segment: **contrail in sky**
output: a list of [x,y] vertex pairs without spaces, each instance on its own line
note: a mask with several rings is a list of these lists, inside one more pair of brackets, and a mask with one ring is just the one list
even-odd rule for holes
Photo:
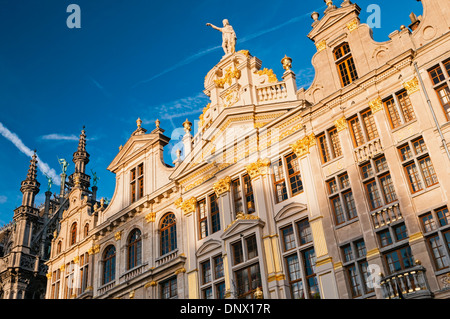
[[[161,72],[145,80],[143,80],[135,84],[133,88],[141,84],[147,83],[156,79],[168,73],[177,69],[194,61],[211,52],[223,48],[220,46],[216,46],[201,51],[192,55],[169,68],[168,68]],[[243,43],[261,36],[279,29],[293,23],[297,22],[306,17],[311,15],[311,12],[293,18],[285,22],[274,27],[263,30],[244,37],[237,41],[238,44]]]
[[[0,134],[15,145],[21,152],[31,158],[34,153],[31,149],[26,146],[18,136],[7,128],[0,122]],[[37,164],[40,171],[44,174],[52,178],[54,184],[60,186],[60,178],[57,174],[54,169],[50,168],[48,164],[42,161],[38,158],[38,162]]]

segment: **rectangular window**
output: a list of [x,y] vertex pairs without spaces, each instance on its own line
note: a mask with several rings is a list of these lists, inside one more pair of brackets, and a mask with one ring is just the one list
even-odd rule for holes
[[130,170],[130,185],[131,203],[132,203],[138,200],[144,196],[144,169],[143,162],[136,167]]
[[235,214],[242,212],[244,212],[243,207],[240,179],[238,178],[232,181],[232,187],[234,203]]
[[419,217],[428,246],[430,255],[434,262],[435,270],[437,271],[448,268],[450,263],[450,231],[448,227],[449,215],[448,207],[445,206],[431,211],[420,216]]
[[332,128],[317,136],[317,139],[321,156],[322,163],[325,163],[333,159],[342,155],[342,151],[339,138],[338,133],[336,128]]
[[389,270],[390,274],[409,268],[414,266],[414,259],[410,247],[406,245],[406,247],[401,248],[391,252],[384,254],[385,260]]
[[201,270],[202,280],[202,284],[205,284],[210,282],[211,280],[211,265],[209,260],[201,264]]
[[176,299],[177,297],[177,281],[176,277],[171,279],[161,282],[160,286],[161,288],[161,299]]
[[411,141],[406,144],[399,147],[399,154],[410,189],[411,193],[416,193],[428,187],[438,184],[438,180],[430,157],[427,152],[427,148],[423,138],[421,137]]
[[199,231],[200,239],[204,238],[208,236],[208,220],[207,216],[206,204],[205,199],[198,201],[198,211]]
[[[385,205],[395,202],[397,198],[391,175],[390,174],[388,165],[385,156],[383,155],[370,160],[366,163],[360,166],[360,170],[368,202],[371,210],[375,210]],[[372,170],[374,166],[376,170]]]
[[[450,60],[435,66],[428,71],[435,91],[441,104],[444,113],[447,121],[450,121],[450,91],[449,87],[450,81],[450,75],[449,71],[450,65]],[[441,69],[445,69],[448,73],[446,75]]]
[[237,288],[238,299],[253,299],[254,293],[258,287],[261,287],[261,277],[260,268],[258,263],[257,263],[242,269],[235,271],[236,284]]
[[236,265],[242,263],[244,259],[243,258],[243,253],[242,244],[239,240],[239,242],[232,244],[233,260],[233,264]]
[[244,196],[247,206],[247,213],[250,214],[254,212],[255,212],[255,205],[253,191],[250,175],[246,174],[243,177],[244,192]]
[[295,237],[292,225],[289,226],[284,228],[281,231],[283,241],[284,251],[287,251],[296,247],[295,241]]
[[355,148],[360,146],[378,137],[378,133],[376,125],[374,120],[373,115],[370,109],[365,111],[352,117],[348,120],[351,134],[353,142]]
[[287,190],[284,173],[284,168],[282,163],[282,159],[281,157],[278,161],[272,164],[273,178],[273,180],[275,192],[277,203],[279,203],[287,199],[288,197]]
[[287,169],[288,173],[288,178],[291,190],[291,196],[295,196],[296,195],[303,192],[303,186],[301,178],[300,169],[296,154],[294,153],[289,154],[291,155],[286,156]]
[[305,245],[313,242],[312,234],[309,222],[307,219],[305,219],[303,220],[298,222],[297,224],[298,234],[299,232],[300,245]]
[[329,193],[329,198],[335,220],[336,225],[342,224],[347,221],[351,220],[357,217],[357,212],[352,190],[351,191],[349,178],[347,173],[344,173],[328,181],[327,182]]
[[344,43],[338,47],[333,51],[339,76],[341,81],[341,85],[344,87],[355,81],[358,77],[356,69],[352,55],[348,43]]
[[214,193],[209,196],[210,206],[210,211],[212,227],[212,233],[214,233],[220,230],[220,217],[218,203],[218,199],[215,193]]

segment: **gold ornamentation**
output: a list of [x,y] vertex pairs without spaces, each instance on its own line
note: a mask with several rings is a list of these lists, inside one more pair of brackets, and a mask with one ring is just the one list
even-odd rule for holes
[[274,83],[278,82],[277,76],[274,73],[272,69],[263,68],[265,69],[261,70],[260,70],[254,73],[260,76],[267,75],[269,83]]
[[145,217],[145,219],[147,223],[154,222],[155,222],[156,217],[156,213],[154,212],[152,212],[148,214]]
[[255,299],[263,299],[263,292],[261,288],[259,287],[257,287],[256,292],[255,290],[254,295]]
[[250,55],[249,50],[241,50],[236,53],[241,53],[245,55],[247,58],[251,56],[251,53]]
[[145,288],[154,287],[152,286],[157,286],[157,282],[156,281],[152,281],[150,282],[145,284],[144,287]]
[[114,236],[116,241],[121,239],[122,231],[117,231],[119,232],[116,232]]
[[50,280],[52,277],[52,272],[50,272],[46,274],[47,279]]
[[222,98],[225,107],[230,107],[232,106],[239,101],[239,92],[237,88],[233,88],[235,89],[228,90],[224,96]]
[[403,84],[404,88],[407,90],[407,94],[410,95],[414,93],[419,90],[419,81],[417,77],[414,77],[413,79],[404,83]]
[[316,140],[314,134],[310,134],[312,135],[307,136],[293,144],[290,145],[297,157],[300,157],[304,155],[309,154],[309,150],[312,146],[316,145]]
[[380,252],[378,248],[374,248],[374,249],[367,251],[366,256],[366,258],[370,258],[371,257],[380,255]]
[[226,70],[224,77],[220,78],[221,79],[214,80],[216,87],[223,88],[226,82],[229,86],[230,85],[232,84],[232,80],[233,78],[238,79],[240,79],[241,75],[241,71],[237,69],[230,66]]
[[181,205],[183,201],[182,197],[178,198],[177,200],[175,200],[174,204],[177,208],[181,208]]
[[75,256],[77,257],[74,257],[73,262],[76,264],[78,264],[79,260],[79,256]]
[[65,265],[64,264],[59,267],[61,268],[59,268],[61,273],[64,272],[65,268]]
[[328,264],[328,263],[332,263],[332,257],[327,257],[316,261],[316,267],[317,267]]
[[357,19],[355,17],[355,19],[348,23],[347,25],[347,29],[351,32],[358,28],[358,26],[359,24]]
[[419,231],[419,232],[416,233],[409,236],[409,242],[411,243],[413,242],[424,238],[423,233]]
[[348,128],[348,126],[346,118],[344,116],[334,122],[335,126],[336,126],[337,132],[343,131],[344,130]]
[[197,204],[197,200],[195,197],[191,197],[190,199],[185,201],[181,204],[181,208],[184,214],[187,215],[192,213],[195,212],[196,204]]
[[369,101],[369,105],[373,114],[383,109],[383,105],[382,101],[380,97],[378,97],[378,98],[370,102]]
[[261,219],[257,216],[250,214],[246,214],[242,212],[238,213],[237,212],[236,218],[231,224],[226,227],[225,231],[227,230],[234,224],[240,220],[257,220]]
[[232,178],[228,176],[224,178],[215,183],[214,182],[213,188],[215,192],[218,197],[223,194],[229,191],[230,191],[231,179]]
[[181,268],[175,271],[175,275],[177,275],[181,273],[186,273],[186,269],[185,268]]
[[288,57],[287,56],[286,54],[285,56],[281,61],[282,64],[284,69],[286,70],[290,70],[292,67],[292,58]]
[[268,173],[268,167],[269,167],[271,163],[269,159],[265,159],[263,160],[259,159],[254,163],[249,164],[251,165],[246,166],[246,169],[251,179],[253,179],[261,175],[269,174]]
[[316,44],[317,51],[320,52],[324,50],[325,48],[326,50],[326,42],[327,41],[323,40],[317,43]]
[[98,253],[99,253],[100,249],[100,246],[99,245],[95,245],[88,250],[88,254],[91,255]]

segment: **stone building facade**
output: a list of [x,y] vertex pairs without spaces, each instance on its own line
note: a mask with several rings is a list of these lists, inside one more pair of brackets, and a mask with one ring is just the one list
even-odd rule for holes
[[337,5],[329,0],[322,18],[314,12],[312,29],[308,36],[316,45],[317,53],[311,58],[316,77],[309,89],[297,88],[292,59],[286,56],[282,60],[284,73],[280,78],[247,50],[228,53],[205,75],[204,92],[210,99],[201,116],[196,134],[192,135],[192,122],[184,122],[183,150],[171,166],[164,163],[164,147],[170,142],[158,122],[150,133],[137,120],[137,127],[107,169],[116,175],[116,189],[109,205],[93,200],[85,167],[89,157],[83,146],[74,156],[76,170],[69,180],[68,206],[62,214],[59,227],[53,238],[48,266],[46,298],[323,298],[448,298],[450,291],[450,228],[449,224],[450,156],[446,141],[450,140],[450,2],[423,0],[424,16],[411,15],[411,24],[391,33],[387,42],[374,42],[370,28],[359,20],[360,7],[348,0]]

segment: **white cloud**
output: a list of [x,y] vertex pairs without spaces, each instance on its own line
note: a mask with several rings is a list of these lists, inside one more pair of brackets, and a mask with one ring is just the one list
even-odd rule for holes
[[67,135],[59,134],[53,133],[55,134],[50,134],[42,136],[41,135],[41,139],[46,140],[65,140],[76,141],[80,138],[75,135]]
[[[0,122],[0,134],[15,145],[21,152],[29,157],[32,157],[34,153],[31,149],[27,147],[17,135],[8,129]],[[60,179],[58,175],[54,169],[50,168],[48,164],[40,160],[38,155],[38,162],[37,166],[42,173],[52,178],[55,184],[60,185]]]
[[6,203],[8,198],[6,196],[2,195],[0,195],[0,204],[2,204]]

